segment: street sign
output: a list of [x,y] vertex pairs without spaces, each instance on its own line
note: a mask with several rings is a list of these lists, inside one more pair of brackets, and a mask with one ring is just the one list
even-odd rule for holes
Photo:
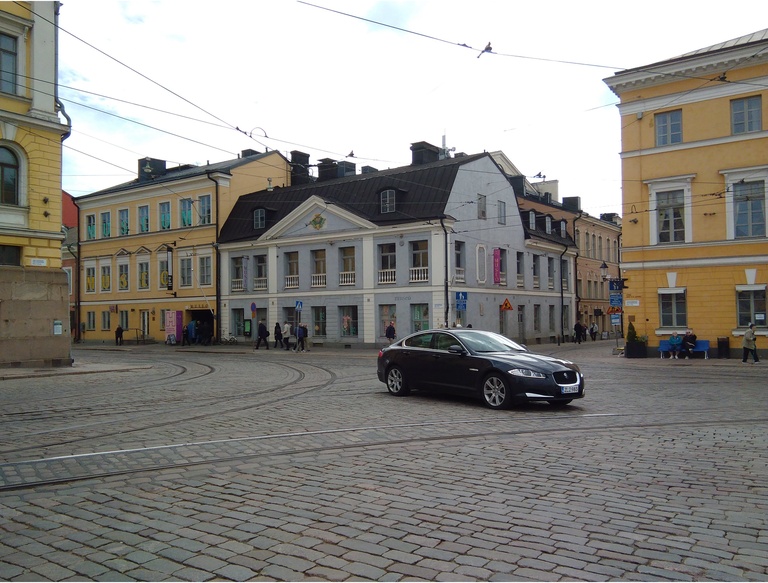
[[501,306],[501,310],[513,310],[513,307],[510,302],[508,298],[506,298]]
[[609,302],[610,306],[616,307],[620,307],[622,306],[623,294],[621,293],[611,293],[610,295]]
[[303,307],[303,302],[298,300],[295,303],[295,311],[300,312],[302,311]]
[[461,311],[466,311],[466,304],[467,300],[468,292],[464,291],[465,292],[459,292],[455,292],[456,300],[456,310]]

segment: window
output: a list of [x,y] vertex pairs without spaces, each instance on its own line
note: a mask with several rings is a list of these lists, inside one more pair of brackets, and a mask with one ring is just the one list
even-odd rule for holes
[[128,209],[121,209],[118,211],[119,235],[124,236],[129,235],[129,213]]
[[149,231],[149,206],[140,206],[138,209],[138,215],[139,229],[140,233],[145,233]]
[[111,212],[102,212],[100,217],[101,219],[101,238],[111,238]]
[[0,34],[0,92],[15,94],[17,83],[17,38],[4,34]]
[[96,268],[93,266],[87,266],[85,269],[85,293],[95,293],[96,289]]
[[255,290],[267,290],[267,279],[268,275],[267,266],[267,255],[256,255],[254,259],[255,266],[253,288]]
[[487,215],[486,196],[481,194],[477,194],[477,199],[478,219],[486,219]]
[[682,110],[669,111],[671,112],[660,113],[655,115],[656,143],[656,147],[674,144],[682,143]]
[[413,304],[410,306],[411,310],[411,320],[412,332],[416,332],[418,331],[430,329],[429,310],[429,304]]
[[96,315],[95,311],[88,311],[86,315],[86,330],[96,330]]
[[563,238],[567,238],[567,223],[565,220],[561,220],[560,225],[560,236]]
[[158,259],[158,276],[159,274],[158,285],[159,289],[167,289],[168,281],[168,263],[167,259]]
[[118,264],[118,289],[121,291],[125,291],[129,290],[129,265],[126,263]]
[[204,225],[211,224],[212,220],[211,213],[211,195],[204,195],[199,198],[199,207],[200,213],[199,220],[199,224]]
[[738,319],[738,327],[745,327],[752,323],[757,327],[766,327],[766,290],[764,288],[751,290],[737,291]]
[[198,285],[211,285],[212,277],[212,260],[211,256],[202,256],[198,258],[199,265],[198,280]]
[[119,318],[119,324],[124,330],[128,330],[129,326],[129,310],[120,310],[118,314]]
[[552,219],[550,216],[546,216],[545,219],[545,230],[547,234],[551,234],[552,232]]
[[517,252],[516,257],[516,267],[517,283],[517,287],[520,288],[524,287],[524,252]]
[[507,286],[507,253],[506,249],[500,248],[493,249],[493,283],[496,285]]
[[5,245],[0,245],[0,265],[4,265],[21,266],[21,247]]
[[160,312],[159,326],[161,331],[164,331],[165,329],[166,314],[168,310],[164,309],[161,309]]
[[568,260],[564,259],[561,262],[560,270],[562,287],[561,289],[564,291],[569,291],[569,264]]
[[687,328],[687,306],[685,290],[674,290],[670,292],[665,290],[658,295],[659,300],[660,320],[661,326],[667,328]]
[[149,288],[150,281],[149,274],[149,261],[138,261],[138,288],[145,290]]
[[111,316],[110,311],[106,310],[101,312],[102,319],[101,328],[103,330],[111,330]]
[[596,238],[595,234],[591,234],[591,252],[590,257],[595,259],[596,255]]
[[340,249],[340,274],[339,285],[354,285],[356,280],[355,275],[355,247],[344,247]]
[[454,247],[455,251],[454,256],[454,283],[466,283],[465,262],[465,252],[466,246],[464,242],[460,241],[454,241]]
[[598,240],[597,255],[596,259],[604,259],[603,254],[603,240],[602,236],[599,236]]
[[285,279],[285,288],[299,288],[299,253],[296,251],[285,253],[285,270],[286,274]]
[[325,287],[327,282],[326,279],[326,251],[323,249],[311,250],[312,267],[311,287]]
[[538,255],[533,255],[532,260],[533,282],[533,287],[539,290],[540,286],[540,259]]
[[231,292],[246,291],[246,285],[244,279],[245,269],[244,267],[246,258],[242,257],[233,257],[231,260]]
[[265,229],[265,209],[255,209],[253,212],[253,229],[256,230]]
[[192,257],[184,257],[180,259],[180,285],[183,287],[192,287]]
[[389,189],[381,192],[381,214],[395,212],[396,208],[396,191],[392,189]]
[[340,306],[339,310],[340,312],[341,334],[342,337],[356,337],[358,334],[358,313],[357,306]]
[[553,305],[549,305],[548,308],[549,327],[550,331],[554,331],[556,329],[556,325],[555,306]]
[[506,225],[507,222],[506,217],[506,202],[499,199],[498,204],[498,224]]
[[411,255],[410,282],[421,282],[428,281],[429,277],[429,272],[428,241],[413,241],[411,244]]
[[379,244],[379,254],[380,266],[378,278],[378,283],[383,284],[392,284],[396,283],[396,245],[393,243]]
[[532,231],[536,229],[536,215],[534,211],[529,211],[529,227]]
[[761,99],[761,95],[740,99],[731,100],[731,114],[732,134],[737,134],[760,131],[762,130],[761,109],[762,111]]
[[326,314],[326,306],[313,306],[311,310],[312,316],[312,328],[314,336],[324,337],[327,336],[326,321],[327,321]]
[[684,205],[684,194],[683,190],[676,190],[672,191],[660,192],[656,195],[657,200],[658,218],[658,243],[685,242]]
[[86,240],[94,240],[96,237],[96,216],[92,214],[86,216]]
[[101,275],[101,291],[106,292],[111,291],[111,265],[104,265],[100,267]]
[[[18,160],[15,154],[7,148],[0,147],[0,203],[5,204],[19,206],[21,202],[18,184],[19,168]],[[4,36],[0,34],[0,39]]]
[[555,282],[555,262],[554,258],[548,257],[547,260],[548,289],[552,290],[555,289],[554,280]]
[[160,230],[169,230],[171,227],[171,215],[170,202],[159,202]]
[[180,202],[180,215],[181,227],[188,227],[192,226],[192,205],[193,201],[190,199],[182,199]]
[[533,316],[533,325],[534,331],[538,332],[541,331],[541,304],[534,304],[533,309],[534,307]]
[[755,181],[753,182],[739,182],[733,185],[733,199],[735,223],[734,228],[734,238],[766,236],[765,189],[765,181]]

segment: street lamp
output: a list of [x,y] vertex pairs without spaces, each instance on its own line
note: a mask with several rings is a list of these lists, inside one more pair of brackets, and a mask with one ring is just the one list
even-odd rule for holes
[[[621,334],[623,338],[624,332],[623,295],[623,291],[626,287],[625,284],[626,278],[616,277],[611,277],[608,272],[609,268],[605,261],[603,261],[600,267],[601,280],[609,282],[609,292],[618,292],[618,296],[621,307],[620,316],[621,318],[620,323]],[[616,339],[618,346],[618,335]],[[613,297],[611,303],[613,307]]]

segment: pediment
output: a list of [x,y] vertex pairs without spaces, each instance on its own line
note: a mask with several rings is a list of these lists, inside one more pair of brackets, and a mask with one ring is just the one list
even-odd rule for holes
[[377,226],[354,212],[316,196],[312,196],[290,213],[282,220],[267,231],[264,235],[263,239],[273,239],[289,237],[318,236],[319,235],[373,229]]

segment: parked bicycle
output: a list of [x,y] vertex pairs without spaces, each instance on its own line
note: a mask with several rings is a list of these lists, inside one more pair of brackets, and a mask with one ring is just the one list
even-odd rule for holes
[[228,337],[226,336],[222,336],[219,341],[220,344],[224,345],[228,344],[232,344],[233,345],[238,343],[238,342],[237,338],[233,335],[229,335]]

